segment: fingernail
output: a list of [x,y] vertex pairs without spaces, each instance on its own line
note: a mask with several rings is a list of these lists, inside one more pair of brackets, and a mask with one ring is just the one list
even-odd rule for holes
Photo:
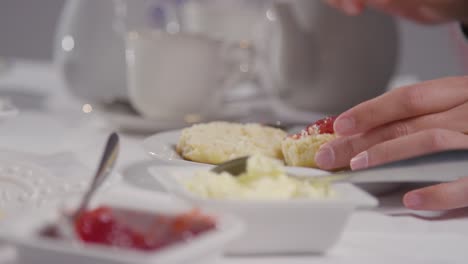
[[350,132],[354,129],[355,125],[354,119],[347,117],[343,117],[337,119],[334,124],[334,131],[339,135],[343,135]]
[[334,164],[335,160],[335,157],[333,149],[331,147],[324,145],[319,150],[316,154],[315,159],[316,164],[321,168],[328,169],[332,168]]
[[404,196],[404,201],[403,201],[405,206],[411,209],[415,209],[420,208],[423,204],[423,199],[421,195],[415,192],[410,192]]
[[365,151],[352,158],[350,162],[351,169],[354,170],[363,169],[368,167],[368,153]]
[[357,5],[354,2],[350,1],[344,1],[344,5],[343,7],[347,14],[348,13],[350,15],[355,15],[359,13],[359,9]]

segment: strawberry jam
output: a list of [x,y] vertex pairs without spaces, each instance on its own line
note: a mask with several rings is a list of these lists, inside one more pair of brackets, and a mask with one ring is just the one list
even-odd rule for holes
[[305,136],[315,135],[320,134],[333,134],[334,132],[334,123],[337,117],[333,116],[334,117],[327,117],[323,119],[321,119],[312,124],[308,126],[303,130],[299,133],[289,136],[294,139],[299,139]]
[[183,242],[188,240],[205,232],[216,228],[215,223],[213,219],[196,211],[185,214],[171,216],[163,215],[156,215],[138,211],[134,211],[107,207],[99,207],[99,208],[86,212],[79,217],[75,224],[76,231],[81,240],[87,243],[92,243],[106,245],[115,247],[126,248],[148,251],[157,250],[174,243]]
[[334,123],[337,117],[336,116],[334,117],[327,117],[323,119],[317,121],[313,124],[309,125],[306,129],[310,134],[312,129],[314,131],[318,134],[333,134],[334,132]]

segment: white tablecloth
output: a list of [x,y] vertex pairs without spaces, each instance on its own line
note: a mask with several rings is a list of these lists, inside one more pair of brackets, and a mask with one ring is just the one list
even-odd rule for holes
[[[228,264],[265,264],[286,263],[290,264],[317,263],[468,263],[468,210],[459,210],[451,212],[414,212],[404,209],[400,204],[401,192],[381,198],[381,205],[377,210],[356,212],[349,223],[341,240],[328,254],[319,256],[300,255],[257,257],[225,257],[222,262]],[[4,76],[0,75],[0,96],[9,96],[20,109],[20,115],[0,123],[0,150],[12,150],[41,155],[51,155],[59,153],[70,153],[89,168],[94,168],[107,135],[113,128],[107,120],[94,111],[89,114],[82,112],[82,105],[87,102],[81,102],[69,95],[52,66],[48,65],[21,62],[16,65],[14,69]],[[125,179],[117,186],[131,195],[144,195],[157,198],[156,194],[145,188],[144,179],[148,176],[145,170],[145,165],[158,163],[148,158],[141,146],[144,135],[121,133],[122,149],[117,168]]]

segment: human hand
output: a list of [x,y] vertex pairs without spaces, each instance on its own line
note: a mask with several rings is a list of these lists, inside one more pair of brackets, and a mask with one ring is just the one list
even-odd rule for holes
[[373,7],[393,15],[399,16],[418,22],[426,24],[434,24],[458,20],[467,24],[468,24],[468,1],[464,0],[325,0],[330,5],[341,10],[350,15],[356,15],[362,12],[365,8],[367,6]]
[[[453,77],[421,83],[393,90],[381,96],[361,104],[340,115],[335,122],[334,127],[339,138],[321,147],[316,157],[316,162],[322,169],[335,169],[349,166],[354,170],[378,165],[427,153],[451,149],[468,148],[468,117],[468,77]],[[421,199],[428,202],[417,205],[416,199],[411,198],[411,192],[405,198],[405,203],[408,207],[416,209],[447,209],[462,206],[468,206],[468,179],[452,183],[444,184],[417,191],[421,195]],[[447,197],[446,189],[461,194]],[[458,199],[456,203],[450,199]]]

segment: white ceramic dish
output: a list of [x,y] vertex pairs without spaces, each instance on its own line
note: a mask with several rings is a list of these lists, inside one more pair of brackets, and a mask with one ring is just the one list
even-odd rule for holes
[[330,249],[339,239],[352,212],[357,208],[377,206],[378,202],[376,199],[351,184],[340,184],[333,187],[340,196],[333,198],[320,200],[302,199],[279,201],[258,201],[220,200],[204,199],[196,196],[187,191],[179,182],[180,179],[192,177],[196,171],[204,168],[196,167],[157,166],[149,168],[150,173],[171,193],[191,204],[229,213],[239,216],[245,222],[247,232],[228,247],[227,252],[233,254],[265,254],[296,253],[321,253]]
[[[58,210],[51,208],[47,210],[31,210],[24,212],[20,212],[0,221],[0,240],[15,246],[17,250],[18,262],[23,264],[42,263],[64,263],[75,264],[114,263],[147,263],[170,264],[207,264],[214,263],[223,252],[225,245],[237,237],[242,231],[242,225],[236,218],[214,214],[217,221],[217,229],[201,235],[186,243],[175,244],[157,252],[151,253],[143,253],[135,250],[113,249],[103,246],[88,245],[60,240],[49,239],[37,235],[38,231],[48,223],[55,222],[58,216]],[[191,208],[185,207],[176,207],[166,208],[157,206],[157,203],[150,203],[146,200],[130,199],[126,197],[110,196],[94,204],[102,204],[145,211],[153,213],[174,213],[185,212]]]

